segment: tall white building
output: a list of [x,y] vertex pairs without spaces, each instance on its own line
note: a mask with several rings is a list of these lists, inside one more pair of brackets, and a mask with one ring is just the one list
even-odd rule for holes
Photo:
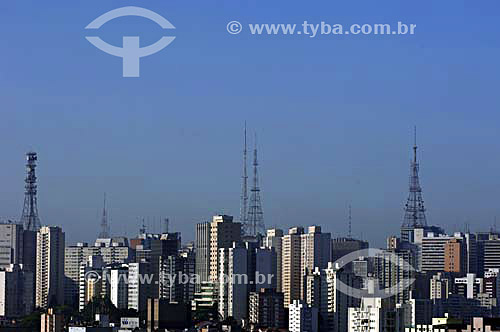
[[298,299],[303,300],[305,291],[305,277],[308,271],[312,271],[317,267],[321,269],[326,268],[331,258],[331,237],[330,233],[322,233],[320,226],[310,226],[306,235],[302,227],[295,227],[290,229],[288,234],[282,237],[282,290],[284,294],[286,307],[294,300]]
[[390,290],[394,292],[396,302],[401,304],[409,300],[412,283],[415,278],[415,270],[413,267],[415,261],[415,257],[410,250],[386,250],[376,254],[374,261],[375,276],[376,276],[379,282],[378,288],[381,289]]
[[150,288],[155,285],[151,285],[150,264],[146,262],[142,262],[138,263],[130,263],[128,272],[129,276],[128,283],[128,309],[134,309],[138,311],[142,310],[146,307],[147,303],[147,299],[149,296]]
[[317,267],[321,269],[327,268],[328,264],[331,260],[331,233],[321,233],[321,226],[310,226],[307,233],[301,235],[301,280],[300,284],[301,288],[301,294],[304,294],[305,290],[305,277],[309,271],[313,271]]
[[75,246],[69,246],[65,248],[65,256],[64,273],[66,278],[64,287],[65,289],[65,303],[71,305],[75,305],[78,300],[76,296],[80,282],[80,269],[91,256],[101,256],[104,265],[128,263],[132,257],[132,249],[128,247],[128,242],[121,238],[113,238],[111,239],[98,239],[94,245],[90,246],[86,243],[79,243]]
[[210,248],[211,244],[210,238],[211,232],[211,222],[204,222],[196,224],[195,246],[196,250],[195,267],[195,272],[199,279],[199,283],[197,283],[195,291],[198,292],[201,290],[201,284],[206,282],[210,280],[210,258],[211,252]]
[[269,248],[273,248],[276,253],[276,275],[275,277],[276,281],[276,288],[277,292],[282,292],[282,250],[283,230],[279,229],[269,229],[264,239],[264,247]]
[[430,285],[430,295],[429,297],[431,300],[436,299],[444,299],[448,298],[448,296],[452,289],[452,281],[451,277],[446,277],[446,275],[441,272],[436,273],[438,274],[433,275],[429,281]]
[[65,238],[65,234],[60,227],[42,227],[37,234],[36,284],[36,290],[35,303],[36,307],[46,308],[50,305],[60,305],[64,304],[64,272]]
[[306,277],[306,293],[305,297],[306,303],[314,307],[318,308],[320,319],[319,331],[347,331],[348,307],[357,307],[359,304],[359,300],[339,290],[339,284],[341,283],[353,288],[359,288],[354,274],[334,267],[333,263],[329,263],[326,269],[315,268],[315,270],[308,273]]
[[288,234],[283,236],[282,243],[282,291],[284,294],[284,305],[286,307],[295,300],[299,300],[302,298],[301,289],[302,289],[301,282],[302,278],[301,269],[301,236],[304,232],[303,227],[293,227],[295,228],[290,228]]
[[348,308],[349,315],[348,332],[385,332],[389,331],[394,332],[398,332],[403,331],[403,327],[401,323],[404,319],[402,310],[394,310],[389,307],[388,301],[377,297],[371,298],[362,298],[360,307],[356,308]]
[[247,262],[248,252],[246,248],[240,247],[234,243],[232,248],[222,248],[219,250],[220,274],[218,279],[219,283],[219,312],[224,319],[231,316],[238,321],[247,317],[248,291],[248,266]]
[[115,305],[117,309],[128,309],[128,269],[125,265],[120,267],[111,269],[109,277],[110,295],[111,302]]
[[101,256],[91,256],[86,259],[85,263],[81,265],[79,270],[78,299],[78,307],[80,311],[84,310],[85,306],[92,300],[96,297],[102,296],[103,290],[103,261]]
[[308,306],[305,302],[298,300],[294,300],[289,306],[289,326],[288,328],[289,332],[318,332],[318,309],[314,307]]

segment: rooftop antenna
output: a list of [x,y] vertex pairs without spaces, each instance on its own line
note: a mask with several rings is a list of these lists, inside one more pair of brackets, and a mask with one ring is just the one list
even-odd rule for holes
[[164,221],[164,233],[169,233],[169,218],[165,218]]
[[348,229],[348,238],[351,239],[352,237],[352,208],[350,204],[349,207],[348,222],[349,220]]
[[104,193],[103,208],[101,223],[101,230],[98,237],[101,238],[108,238],[110,237],[109,230],[108,220],[106,208],[106,193]]
[[142,226],[139,231],[140,231],[140,234],[146,234],[147,229],[146,231],[146,229],[145,220],[146,219],[142,218]]

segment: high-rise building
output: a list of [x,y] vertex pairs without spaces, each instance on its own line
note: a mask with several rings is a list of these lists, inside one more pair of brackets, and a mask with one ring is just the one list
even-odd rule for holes
[[254,278],[253,279],[255,287],[255,292],[258,292],[262,289],[277,289],[277,256],[274,248],[269,249],[265,248],[257,248],[254,249],[256,261],[255,270],[248,271],[248,273],[253,274]]
[[288,234],[282,237],[282,290],[284,294],[286,308],[294,300],[298,299],[303,301],[305,289],[305,278],[308,271],[312,271],[317,267],[321,269],[326,268],[331,258],[331,237],[330,233],[322,233],[320,226],[309,226],[307,234],[302,227],[295,227],[290,229]]
[[415,258],[410,250],[386,250],[376,254],[374,261],[374,273],[379,282],[378,289],[392,290],[395,294],[394,299],[397,303],[401,304],[410,299],[410,292],[412,289],[412,283],[415,278],[415,271],[414,266]]
[[299,300],[294,300],[289,306],[289,319],[288,330],[291,332],[318,332],[318,310],[316,307],[312,307],[308,305],[304,302]]
[[327,268],[328,264],[331,260],[331,233],[322,233],[320,226],[310,226],[307,233],[301,235],[301,294],[304,294],[305,290],[305,277],[309,271],[313,271],[317,267],[321,269]]
[[260,248],[262,240],[260,234],[257,236],[243,236],[241,246],[247,248],[247,270],[248,284],[247,291],[252,292],[256,291],[256,284],[255,273],[257,269],[257,252]]
[[10,266],[0,268],[0,317],[14,318],[30,314],[34,308],[34,304],[32,300],[32,296],[34,287],[33,280],[33,272],[28,272],[23,270],[21,265],[15,264],[11,264]]
[[23,264],[23,271],[31,271],[34,273],[36,266],[36,232],[25,230],[22,224],[17,224],[10,222],[6,223],[0,223],[0,267],[10,267],[11,264]]
[[213,220],[210,225],[210,281],[217,282],[219,275],[219,270],[220,266],[219,261],[219,249],[230,248],[233,246],[233,242],[241,242],[241,223],[233,222],[233,217],[225,215],[218,215],[213,217]]
[[359,300],[347,294],[338,287],[340,283],[352,288],[359,288],[359,283],[354,274],[337,268],[330,262],[326,269],[315,268],[313,271],[309,271],[306,277],[306,289],[305,300],[310,306],[318,308],[320,318],[319,331],[347,331],[347,325],[348,313],[347,308],[352,307],[357,307],[359,304]]
[[65,304],[76,307],[79,301],[78,296],[80,281],[80,269],[87,261],[92,256],[97,256],[101,257],[104,265],[128,264],[133,258],[133,250],[128,245],[128,241],[124,238],[112,238],[110,239],[98,239],[94,245],[90,246],[86,243],[78,243],[74,246],[69,246],[65,248],[65,263],[64,265],[65,283],[64,287],[65,291]]
[[60,227],[42,227],[37,234],[36,285],[36,294],[35,301],[36,307],[45,308],[52,306],[60,305],[64,304],[64,274],[65,234]]
[[286,307],[295,300],[300,300],[302,297],[301,290],[302,288],[301,283],[302,279],[301,260],[301,236],[304,232],[303,227],[296,227],[289,229],[289,233],[283,236],[282,243],[282,291],[284,294],[284,305]]
[[211,231],[211,222],[204,222],[196,224],[195,245],[196,252],[195,265],[195,272],[199,279],[199,281],[196,285],[195,291],[200,293],[201,284],[210,280],[210,247],[211,243],[210,239]]
[[348,332],[363,332],[367,331],[374,332],[383,332],[387,331],[396,332],[402,332],[404,327],[400,324],[404,321],[403,312],[402,310],[397,310],[391,305],[389,300],[378,297],[371,298],[362,298],[360,308],[348,308],[349,315]]
[[147,299],[152,297],[150,295],[151,281],[152,281],[149,277],[151,276],[150,269],[150,263],[144,262],[137,263],[129,263],[128,296],[128,309],[134,309],[138,311],[144,310],[145,307],[146,309]]
[[264,239],[264,246],[267,248],[271,248],[275,249],[277,262],[276,263],[276,290],[281,293],[282,289],[282,250],[283,230],[279,229],[269,229]]
[[480,243],[481,250],[480,253],[480,257],[482,258],[482,262],[481,267],[482,271],[486,271],[490,269],[500,269],[500,239],[496,238],[492,238],[487,240]]
[[484,292],[489,295],[489,297],[497,299],[497,301],[500,301],[500,269],[490,269],[490,270],[484,272]]
[[195,250],[191,242],[191,245],[183,247],[181,251],[179,256],[181,261],[183,275],[189,279],[189,282],[183,283],[182,288],[182,302],[186,303],[190,303],[194,299],[195,289],[195,284],[199,277],[195,273],[195,268],[196,264],[195,259]]
[[479,274],[479,269],[478,262],[479,264],[478,254],[478,249],[477,238],[476,234],[468,232],[464,234],[465,240],[465,245],[467,249],[466,262],[466,273],[472,273]]
[[208,312],[212,310],[217,303],[218,299],[215,285],[211,282],[207,281],[200,283],[200,290],[195,292],[193,301],[192,302],[192,311],[199,312]]
[[22,225],[18,224],[8,223],[0,223],[0,267],[6,267],[12,264],[23,264],[23,234],[24,230]]
[[466,243],[462,239],[454,238],[446,242],[444,246],[444,271],[447,272],[461,273],[465,273],[467,268],[467,250]]
[[416,299],[412,298],[402,305],[404,316],[404,324],[405,328],[411,327],[414,328],[419,325],[430,324],[432,321],[433,312],[432,309],[432,301],[428,299]]
[[430,292],[429,297],[431,300],[436,299],[444,299],[448,298],[448,296],[452,289],[453,283],[452,278],[449,274],[445,274],[441,272],[437,272],[430,280]]
[[166,257],[161,257],[160,269],[159,284],[159,298],[167,300],[169,302],[176,303],[183,302],[183,286],[182,281],[179,277],[183,270],[182,261],[179,256],[170,255]]
[[89,256],[79,268],[79,273],[78,296],[78,307],[79,311],[83,311],[86,305],[95,298],[99,298],[103,296],[103,292],[107,286],[103,282],[104,277],[103,260],[101,256]]
[[[368,249],[369,245],[368,242],[351,238],[339,237],[341,238],[336,238],[332,240],[331,248],[332,250],[332,262],[339,262],[342,266],[344,262],[339,259],[351,253],[362,250]],[[345,266],[348,270],[351,268],[349,264]]]
[[60,314],[56,314],[53,309],[54,308],[49,308],[48,312],[41,315],[41,327],[40,332],[63,332],[64,324],[63,316]]
[[[37,256],[36,252],[37,248],[37,232],[28,230],[24,230],[23,235],[23,260],[22,262],[24,271],[31,271],[34,276],[36,269],[36,262]],[[33,298],[34,300],[34,293]]]
[[218,281],[219,299],[218,303],[220,315],[225,319],[230,316],[238,321],[247,318],[248,290],[248,266],[247,262],[248,254],[248,250],[244,247],[240,247],[237,243],[233,243],[233,248],[220,248],[219,251],[220,258],[219,259],[220,264]]
[[479,278],[474,274],[468,274],[464,277],[454,279],[455,292],[454,293],[462,296],[469,299],[473,299],[477,298],[478,294],[483,293],[483,278]]
[[149,289],[149,296],[155,298],[161,297],[160,292],[165,289],[165,283],[160,282],[161,267],[162,261],[164,261],[171,256],[178,266],[179,261],[178,257],[181,246],[181,233],[175,233],[153,234],[144,232],[139,236],[140,242],[136,246],[135,254],[136,253],[135,261],[138,263],[145,262],[149,263],[149,268],[152,278]]
[[146,315],[146,331],[148,332],[177,330],[178,331],[186,330],[187,328],[192,326],[191,313],[189,310],[187,305],[182,303],[170,303],[164,299],[147,298]]
[[[464,248],[463,239],[463,234],[457,233],[453,236],[437,235],[433,233],[430,233],[422,238],[421,247],[420,270],[423,272],[440,272],[445,271],[445,245],[451,240],[456,239],[461,240],[459,250],[462,257],[467,254]],[[448,252],[449,260],[454,252]],[[454,255],[453,259],[456,259],[457,255]],[[465,263],[466,258],[461,260]]]
[[111,268],[109,273],[110,299],[117,309],[128,309],[128,266],[123,265],[113,268]]
[[250,293],[249,298],[249,322],[257,327],[282,329],[286,327],[285,317],[284,300],[283,293],[281,293],[269,288],[263,288],[259,291]]

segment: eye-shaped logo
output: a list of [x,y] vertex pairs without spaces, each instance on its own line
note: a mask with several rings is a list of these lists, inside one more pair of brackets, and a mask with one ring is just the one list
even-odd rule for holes
[[[160,51],[171,43],[176,38],[164,36],[155,43],[145,47],[140,48],[140,38],[137,36],[123,36],[123,47],[118,47],[108,44],[98,37],[91,37],[87,36],[86,39],[96,47],[104,52],[114,56],[123,58],[123,77],[140,77],[140,58],[154,54]],[[85,29],[98,29],[107,22],[113,19],[126,16],[137,16],[147,18],[158,24],[162,29],[175,29],[175,27],[166,19],[160,15],[148,9],[132,6],[128,6],[112,10],[100,16],[87,25]]]
[[383,299],[397,295],[410,288],[415,281],[414,274],[415,270],[410,263],[394,253],[384,251],[380,249],[373,248],[369,248],[356,251],[348,254],[338,259],[334,264],[337,268],[341,268],[357,260],[362,257],[368,258],[369,257],[377,258],[386,264],[391,264],[391,271],[399,271],[399,278],[390,287],[379,289],[379,280],[366,278],[364,281],[368,285],[367,289],[359,289],[351,287],[340,280],[338,280],[337,289],[341,292],[351,297],[360,299],[370,297],[368,298],[379,297]]

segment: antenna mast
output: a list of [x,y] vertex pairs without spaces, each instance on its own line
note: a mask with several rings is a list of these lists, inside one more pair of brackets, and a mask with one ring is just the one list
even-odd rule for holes
[[416,128],[415,126],[414,135],[413,158],[410,167],[409,190],[409,194],[405,208],[405,212],[404,221],[402,227],[402,239],[406,241],[410,240],[409,235],[412,230],[416,228],[421,228],[427,226],[424,203],[422,195],[422,189],[420,185],[419,174],[419,164],[417,158],[417,135]]
[[256,236],[258,234],[265,234],[265,227],[263,219],[263,214],[261,202],[259,182],[258,179],[258,169],[257,146],[257,135],[255,135],[254,161],[253,164],[253,186],[251,190],[250,204],[248,213],[247,228],[246,235],[252,236]]
[[101,238],[109,238],[110,236],[109,231],[109,227],[107,218],[106,203],[106,193],[104,193],[104,199],[102,215],[101,222],[101,232],[100,232],[98,237]]
[[25,196],[21,219],[20,221],[24,226],[24,230],[37,231],[41,228],[41,225],[38,214],[37,201],[37,182],[36,171],[37,153],[32,151],[26,154],[27,163],[26,166],[27,172],[25,180]]
[[248,215],[248,185],[247,162],[247,129],[245,121],[244,132],[244,138],[243,161],[243,165],[242,184],[240,202],[240,221],[243,226],[243,232],[248,234],[248,219],[247,221]]
[[349,206],[349,212],[348,219],[349,223],[348,228],[348,238],[351,239],[352,237],[352,209],[350,204]]
[[164,221],[164,234],[167,234],[169,231],[169,218],[165,218]]

